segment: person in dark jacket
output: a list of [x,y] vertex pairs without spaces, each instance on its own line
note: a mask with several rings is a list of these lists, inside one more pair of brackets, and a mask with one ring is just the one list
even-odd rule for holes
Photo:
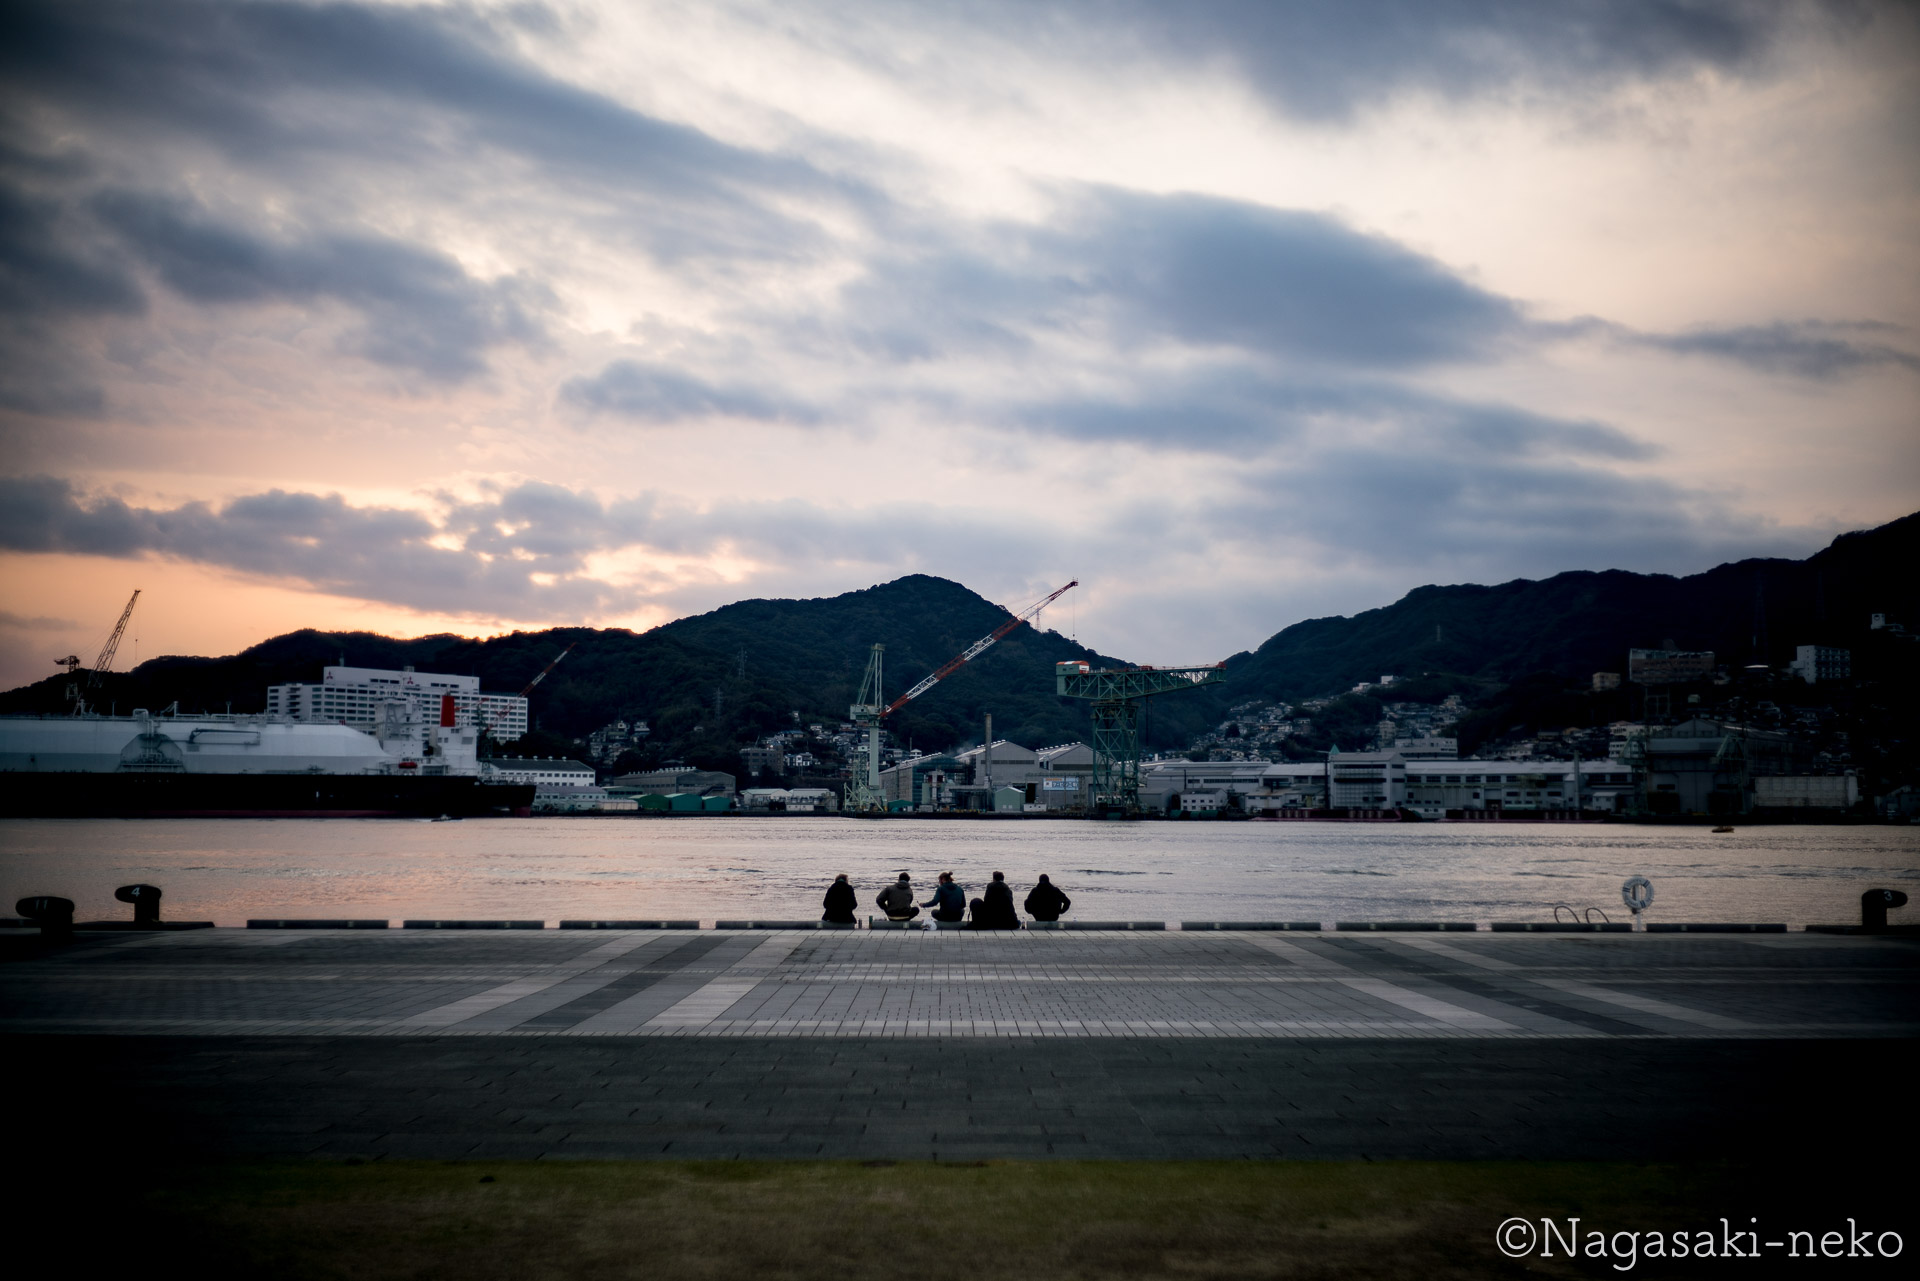
[[876,898],[876,904],[893,922],[910,920],[919,915],[919,908],[915,903],[908,873],[901,872],[896,883],[882,891]]
[[857,899],[846,874],[839,874],[826,892],[823,902],[824,913],[822,920],[829,923],[842,924],[854,924]]
[[1019,923],[1010,888],[1005,882],[1003,873],[997,871],[992,874],[992,881],[986,888],[983,899],[975,899],[972,904],[972,927],[976,929],[1018,929]]
[[964,922],[967,908],[963,888],[957,885],[951,872],[941,872],[932,898],[919,906],[932,908],[931,920],[943,924]]
[[1024,901],[1025,910],[1037,921],[1054,922],[1070,907],[1070,898],[1051,883],[1048,875],[1042,874]]

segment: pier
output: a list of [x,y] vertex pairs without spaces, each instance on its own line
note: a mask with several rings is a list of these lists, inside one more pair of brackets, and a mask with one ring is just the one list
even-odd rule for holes
[[29,1121],[48,1143],[104,1142],[133,1113],[167,1150],[257,1156],[914,1158],[1197,1157],[1672,1159],[1845,1150],[1879,1143],[1851,1118],[1896,1103],[1920,1022],[1920,940],[1807,933],[1663,934],[1218,930],[1124,931],[289,929],[88,933],[63,946],[8,932],[0,975],[0,1027],[9,1037],[17,1089],[46,1102]]

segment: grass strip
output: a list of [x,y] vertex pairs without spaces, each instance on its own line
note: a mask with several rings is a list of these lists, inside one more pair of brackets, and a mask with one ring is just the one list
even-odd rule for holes
[[[1743,1167],[1602,1163],[1240,1162],[349,1162],[309,1160],[148,1166],[132,1161],[98,1173],[76,1215],[114,1228],[90,1237],[95,1262],[136,1241],[144,1258],[188,1260],[201,1275],[305,1278],[647,1278],[651,1281],[762,1276],[850,1281],[908,1275],[934,1281],[1003,1272],[1023,1278],[1261,1278],[1557,1276],[1622,1275],[1616,1260],[1508,1259],[1495,1247],[1494,1229],[1509,1217],[1570,1219],[1607,1231],[1692,1230],[1783,1211],[1779,1178]],[[1886,1214],[1871,1185],[1827,1177],[1828,1213]],[[1705,1262],[1669,1263],[1639,1258],[1632,1276],[1698,1276]]]

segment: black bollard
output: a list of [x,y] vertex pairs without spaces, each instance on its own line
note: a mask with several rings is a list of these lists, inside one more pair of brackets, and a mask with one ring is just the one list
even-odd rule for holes
[[42,939],[69,940],[73,937],[73,919],[74,905],[71,900],[52,896],[32,896],[17,901],[15,911],[18,916],[39,923]]
[[1883,932],[1888,928],[1887,913],[1890,908],[1898,908],[1907,905],[1908,897],[1903,891],[1882,889],[1870,889],[1861,895],[1862,925],[1863,932]]
[[134,905],[134,924],[157,926],[160,922],[159,905],[162,894],[161,888],[148,884],[136,884],[119,887],[114,893],[116,900]]

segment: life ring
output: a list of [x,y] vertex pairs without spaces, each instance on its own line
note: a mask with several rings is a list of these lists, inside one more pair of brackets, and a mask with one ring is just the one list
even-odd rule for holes
[[1636,875],[1627,879],[1622,885],[1621,894],[1625,906],[1636,913],[1649,908],[1654,900],[1654,888],[1652,882],[1644,876]]

